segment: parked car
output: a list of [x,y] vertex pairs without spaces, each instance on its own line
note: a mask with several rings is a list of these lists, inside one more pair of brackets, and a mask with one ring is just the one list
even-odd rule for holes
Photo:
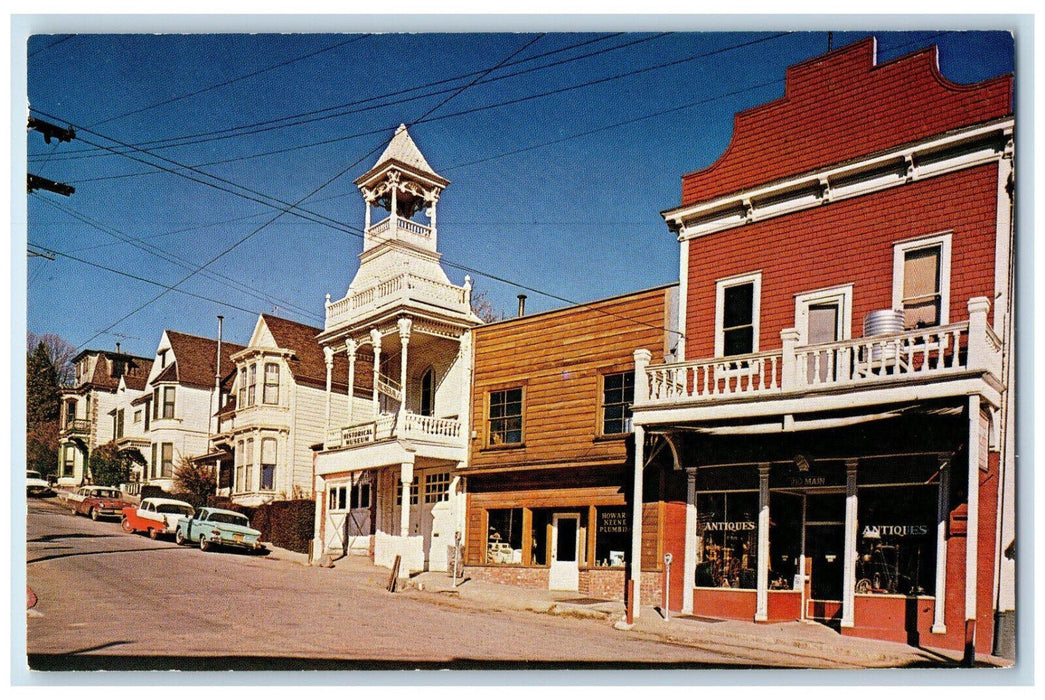
[[175,539],[178,544],[187,544],[198,541],[201,550],[206,551],[215,546],[225,546],[245,549],[249,551],[258,551],[265,548],[259,540],[261,532],[250,527],[249,519],[244,515],[234,511],[215,508],[201,508],[195,515],[180,520],[175,531]]
[[40,472],[32,470],[26,470],[26,480],[27,496],[34,497],[40,497],[53,495],[53,491],[49,483],[41,476]]
[[157,539],[160,535],[174,534],[179,520],[184,517],[192,517],[195,511],[192,505],[186,502],[167,498],[151,497],[143,499],[139,507],[129,506],[124,508],[122,512],[122,527],[127,533],[145,532],[153,539]]
[[124,507],[134,507],[132,503],[125,501],[119,489],[113,487],[97,486],[82,486],[65,498],[65,505],[70,508],[73,515],[81,514],[89,516],[93,521],[103,517],[121,517]]

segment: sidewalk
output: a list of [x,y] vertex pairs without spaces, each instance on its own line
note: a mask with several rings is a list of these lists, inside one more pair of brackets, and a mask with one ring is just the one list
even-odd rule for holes
[[[456,588],[447,572],[424,572],[409,578],[398,594],[438,604],[497,611],[519,611],[601,621],[625,634],[637,635],[670,643],[728,652],[731,648],[744,655],[759,654],[770,660],[787,659],[788,665],[798,668],[896,668],[958,666],[961,656],[958,652],[921,649],[898,643],[844,636],[821,624],[802,622],[762,624],[747,621],[707,619],[673,613],[665,620],[658,608],[644,605],[630,629],[625,623],[624,602],[595,599],[573,592],[526,588],[459,578]],[[382,585],[388,582],[389,570],[374,565],[364,556],[348,556],[332,562],[331,568],[358,575],[365,575]],[[270,556],[307,565],[307,555],[275,549]],[[1003,659],[984,658],[977,661],[982,665],[1003,666],[1010,663]]]

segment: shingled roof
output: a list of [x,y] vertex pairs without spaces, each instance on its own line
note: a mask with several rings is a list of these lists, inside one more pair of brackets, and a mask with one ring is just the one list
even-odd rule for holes
[[[326,367],[324,353],[316,338],[322,329],[267,314],[260,314],[277,346],[282,349],[293,351],[288,363],[295,380],[299,383],[325,389],[326,377]],[[335,353],[332,374],[332,385],[347,390],[349,366],[348,357],[343,353]],[[372,385],[372,363],[359,359],[356,364],[355,388],[371,390]]]
[[[139,391],[144,390],[152,365],[152,360],[122,353],[106,351],[96,351],[99,356],[94,364],[93,372],[88,383],[94,388],[114,391],[118,388],[120,377],[124,376],[128,389]],[[95,351],[79,353],[78,358]],[[113,372],[114,368],[120,371]]]
[[[204,388],[213,387],[216,369],[215,362],[218,340],[191,335],[167,329],[165,332],[175,361],[163,370],[153,381],[178,381],[180,384]],[[243,345],[223,341],[221,345],[221,365],[224,371],[234,366],[230,356],[245,349]]]

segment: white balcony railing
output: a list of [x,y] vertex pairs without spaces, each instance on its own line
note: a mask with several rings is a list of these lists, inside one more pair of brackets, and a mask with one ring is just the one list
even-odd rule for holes
[[405,273],[377,283],[367,288],[352,292],[341,300],[326,305],[326,322],[328,326],[341,320],[351,318],[355,312],[370,306],[409,297],[421,300],[467,308],[470,302],[470,286],[459,287],[411,274]]
[[458,446],[463,446],[461,421],[456,419],[431,417],[405,412],[398,412],[394,414],[383,414],[375,420],[329,431],[325,445],[327,450],[353,447],[387,440],[407,438],[426,440]]
[[636,406],[754,397],[832,388],[860,388],[888,382],[919,381],[966,372],[989,372],[1000,378],[1002,341],[986,322],[987,299],[977,298],[969,301],[970,321],[892,334],[807,346],[797,346],[797,333],[793,328],[782,331],[782,350],[738,356],[647,366],[644,351],[636,352]]

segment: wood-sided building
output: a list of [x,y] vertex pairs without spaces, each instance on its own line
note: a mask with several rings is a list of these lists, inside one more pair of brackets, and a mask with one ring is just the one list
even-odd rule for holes
[[[630,560],[631,404],[633,397],[634,349],[640,346],[660,358],[672,358],[679,338],[675,329],[678,285],[669,285],[572,307],[493,323],[475,329],[469,463],[458,472],[468,480],[464,562],[470,578],[530,587],[575,590],[582,594],[623,599],[625,589],[625,563]],[[651,465],[647,470],[644,511],[643,567],[652,573],[660,570],[665,510],[685,507],[685,480]],[[648,588],[658,587],[659,575],[646,576]]]

